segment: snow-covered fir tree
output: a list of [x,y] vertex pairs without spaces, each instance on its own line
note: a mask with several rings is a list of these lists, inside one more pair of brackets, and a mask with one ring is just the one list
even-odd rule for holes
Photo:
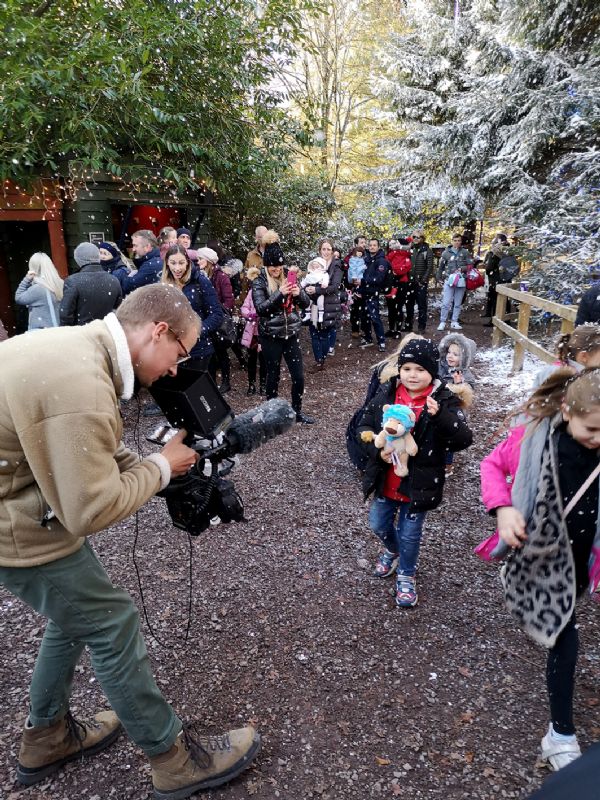
[[599,14],[595,0],[561,0],[549,3],[538,0],[472,0],[453,20],[448,4],[407,0],[408,34],[394,38],[384,57],[384,78],[378,84],[379,95],[387,99],[407,133],[393,144],[397,172],[381,183],[384,202],[410,210],[430,204],[448,219],[481,215],[485,210],[496,209],[531,249],[533,282],[568,302],[574,286],[586,282],[590,270],[600,268],[600,161],[597,141],[600,125],[600,81]]

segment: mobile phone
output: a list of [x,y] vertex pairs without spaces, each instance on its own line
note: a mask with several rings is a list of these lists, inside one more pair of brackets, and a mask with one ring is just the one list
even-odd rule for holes
[[292,286],[298,285],[297,284],[297,272],[293,270],[289,270],[286,277],[288,283]]

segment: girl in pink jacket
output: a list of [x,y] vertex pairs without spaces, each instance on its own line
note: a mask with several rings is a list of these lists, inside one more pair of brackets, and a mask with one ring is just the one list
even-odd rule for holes
[[[260,348],[258,333],[258,316],[253,301],[252,292],[250,288],[240,310],[241,315],[246,321],[240,344],[247,349],[248,396],[256,394],[256,375],[258,365],[260,394],[264,394],[266,377],[263,357]],[[251,267],[247,270],[246,277],[251,284],[260,273],[259,268]]]
[[507,608],[535,641],[549,648],[546,671],[551,720],[548,730],[541,743],[542,757],[556,771],[581,755],[573,721],[573,689],[578,647],[578,636],[575,614],[575,601],[589,587],[595,599],[600,599],[600,460],[600,369],[594,368],[573,375],[573,370],[558,369],[534,393],[524,406],[525,424],[512,429],[507,437],[481,464],[482,497],[488,511],[496,516],[500,543],[494,555],[508,555],[501,573]]

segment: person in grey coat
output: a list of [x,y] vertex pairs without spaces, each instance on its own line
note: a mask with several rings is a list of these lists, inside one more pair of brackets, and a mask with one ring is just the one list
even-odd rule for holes
[[444,250],[440,259],[437,274],[438,282],[444,277],[440,322],[437,330],[444,330],[449,313],[452,308],[451,328],[460,330],[462,327],[459,322],[459,318],[466,289],[466,281],[465,274],[473,262],[473,258],[467,249],[462,247],[462,238],[460,234],[454,234],[452,238],[452,244]]
[[16,289],[15,300],[19,305],[27,306],[29,314],[28,330],[42,329],[59,326],[59,308],[63,295],[63,282],[49,256],[43,252],[33,253],[29,261],[28,272]]
[[96,319],[102,319],[119,305],[122,298],[122,288],[118,279],[105,271],[101,265],[98,246],[85,242],[78,245],[74,252],[74,259],[80,268],[79,272],[69,276],[65,281],[63,298],[60,307],[60,325],[83,325]]

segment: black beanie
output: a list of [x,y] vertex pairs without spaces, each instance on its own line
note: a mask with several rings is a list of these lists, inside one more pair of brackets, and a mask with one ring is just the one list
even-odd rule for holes
[[266,245],[264,250],[263,259],[263,263],[265,267],[276,267],[283,266],[285,262],[285,256],[279,242],[274,242]]
[[177,236],[178,237],[182,235],[188,235],[191,239],[191,232],[188,228],[182,227],[178,228],[176,232]]
[[398,367],[408,363],[415,363],[419,365],[429,372],[434,380],[438,376],[439,356],[439,350],[431,339],[413,339],[403,347],[398,356]]

